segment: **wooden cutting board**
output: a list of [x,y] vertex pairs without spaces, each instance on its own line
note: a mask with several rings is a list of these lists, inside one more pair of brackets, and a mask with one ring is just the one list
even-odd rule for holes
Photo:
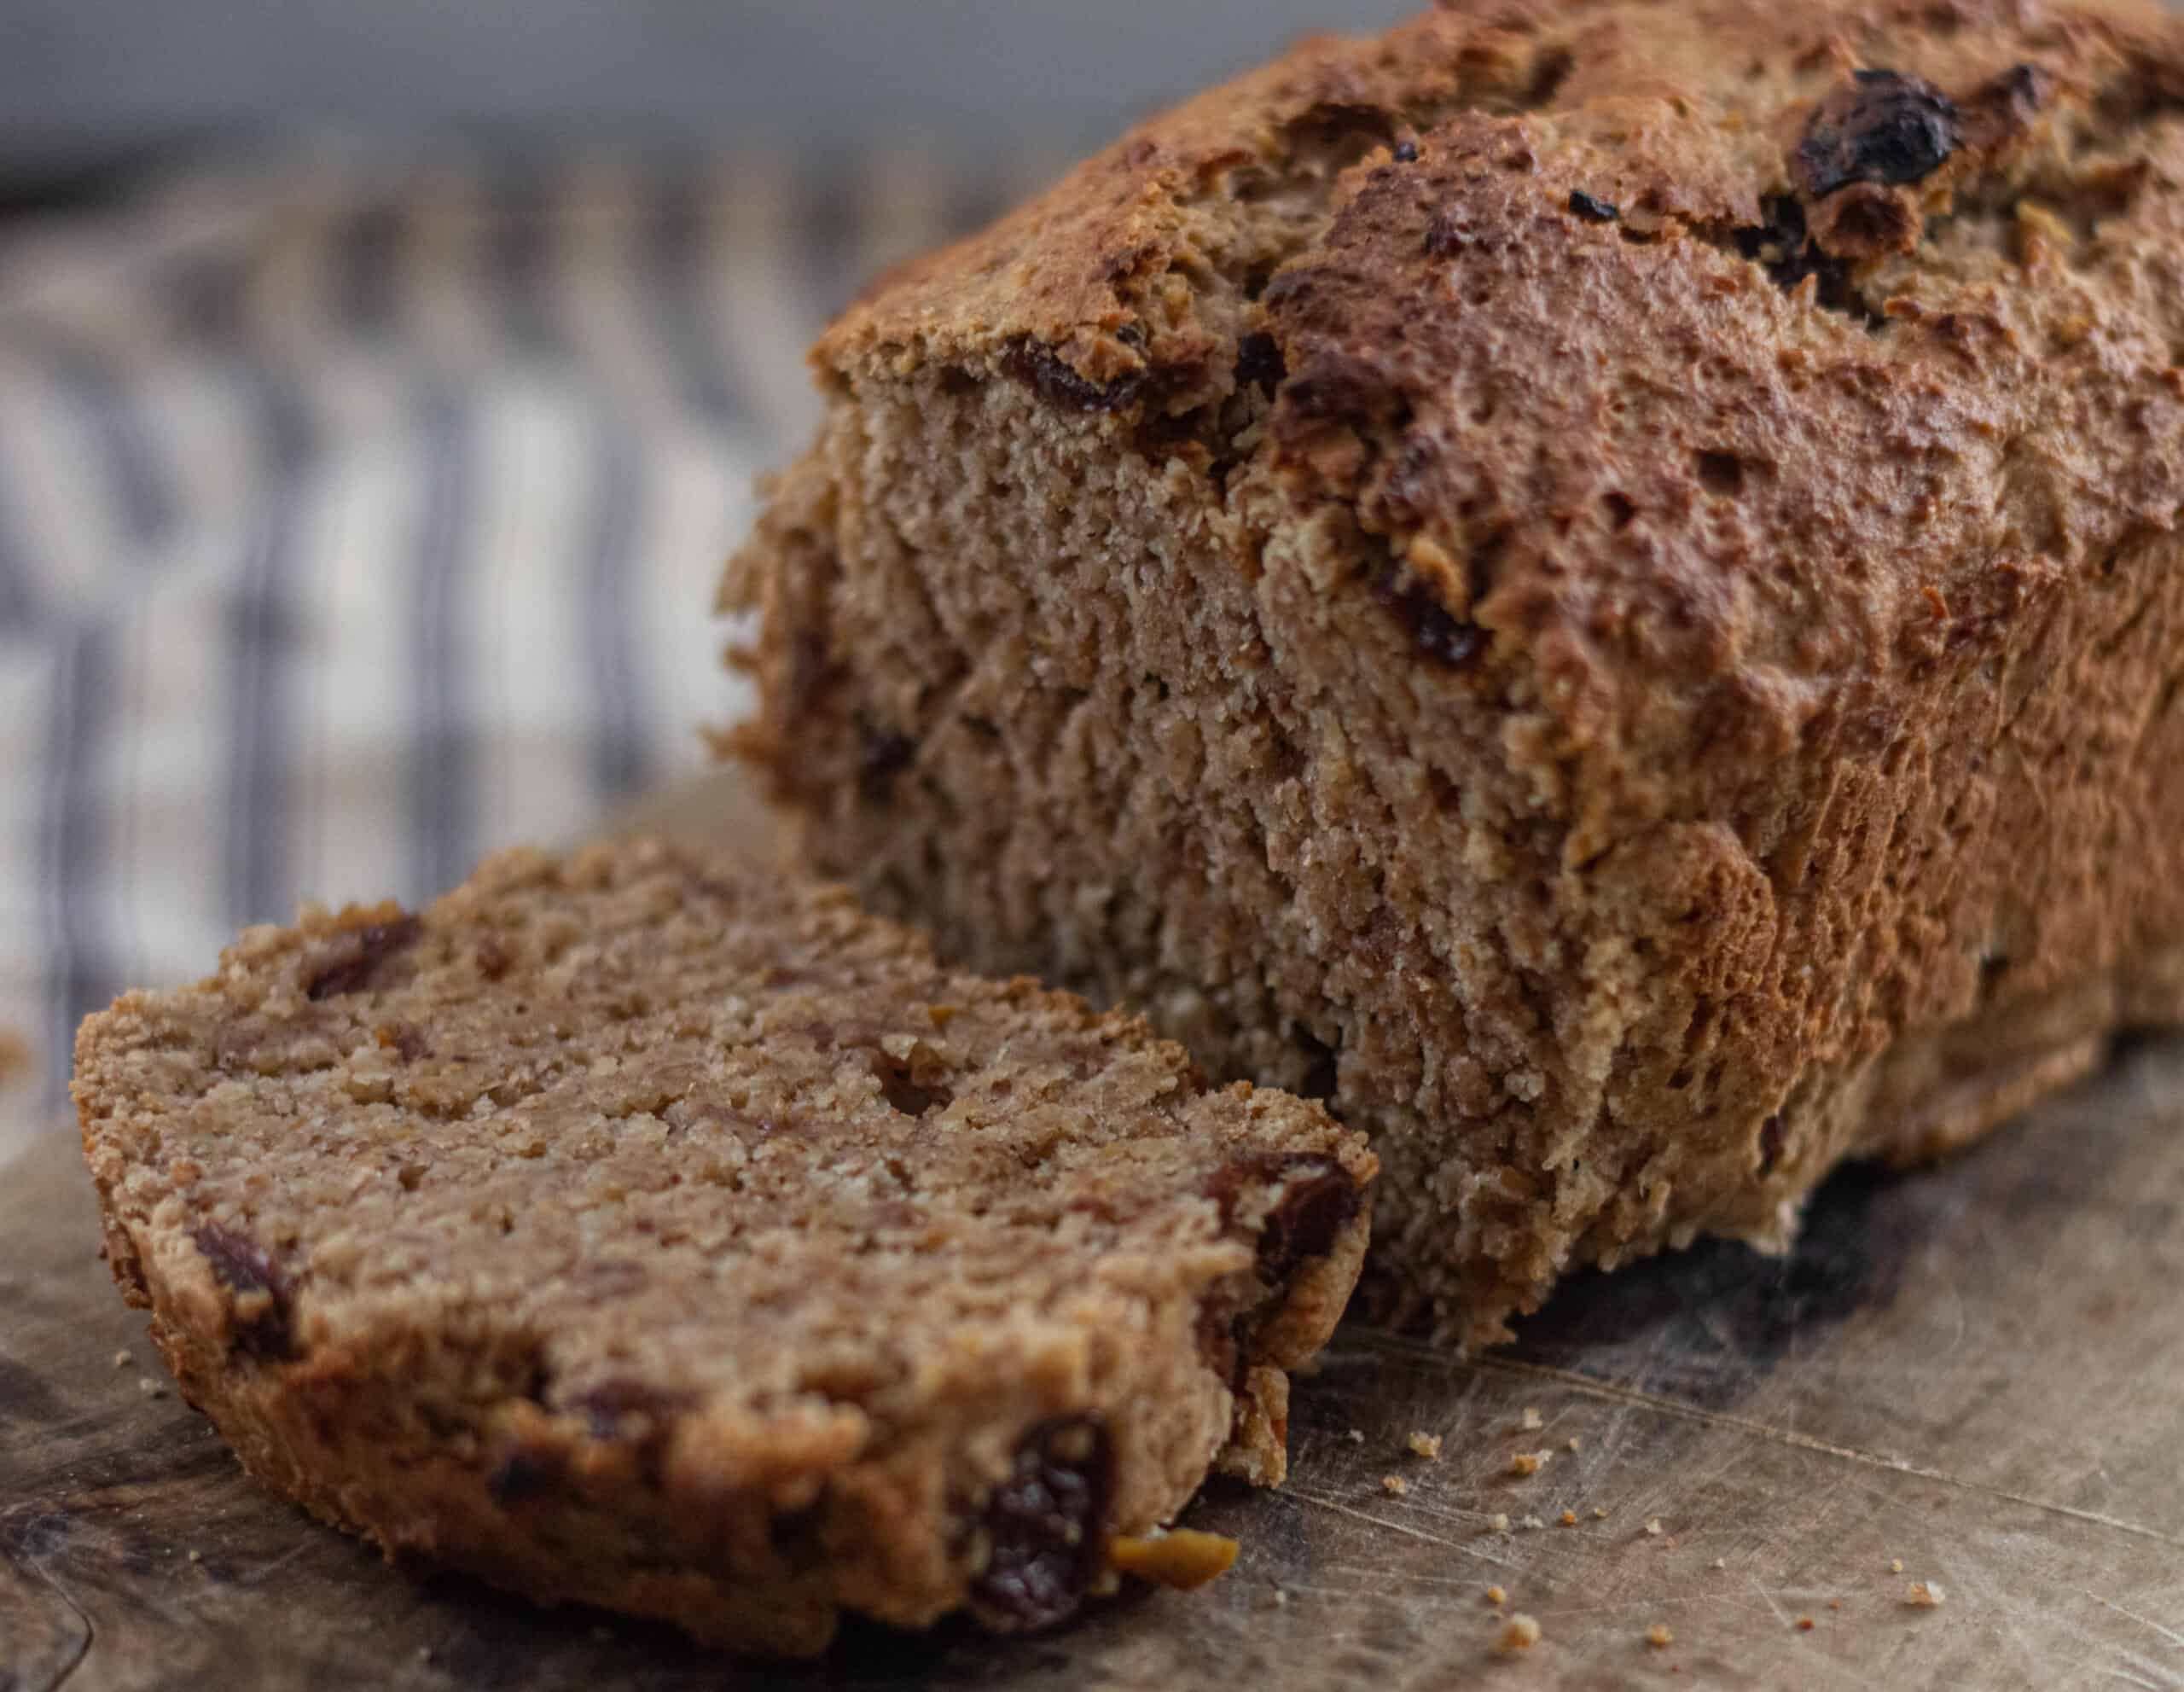
[[[1407,1340],[1352,1326],[1295,1396],[1291,1482],[1273,1494],[1217,1484],[1188,1519],[1242,1541],[1236,1569],[1199,1594],[1136,1593],[1049,1637],[996,1643],[955,1629],[925,1640],[860,1632],[816,1671],[722,1664],[663,1631],[585,1612],[543,1613],[458,1579],[413,1586],[363,1548],[260,1491],[171,1390],[107,1276],[73,1135],[54,1131],[0,1173],[0,1692],[161,1687],[652,1688],[786,1685],[1315,1689],[1331,1686],[2184,1688],[2184,1042],[2130,1048],[2107,1072],[1942,1170],[1899,1177],[1851,1171],[1819,1195],[1798,1251],[1774,1262],[1720,1244],[1568,1285],[1508,1350],[1464,1363]],[[763,832],[723,790],[708,788],[648,809],[647,826],[713,843]],[[1540,1643],[1514,1661],[1496,1657],[1493,1584],[1540,1625]],[[1938,1608],[1904,1602],[1919,1579],[1943,1590]],[[1550,1452],[1536,1475],[1512,1474],[1513,1455]],[[1441,1438],[1438,1461],[1407,1449],[1414,1430]]]

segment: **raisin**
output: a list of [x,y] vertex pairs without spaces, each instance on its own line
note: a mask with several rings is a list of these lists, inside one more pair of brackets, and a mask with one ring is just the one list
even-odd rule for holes
[[799,1573],[815,1572],[826,1565],[828,1554],[823,1532],[828,1514],[828,1496],[823,1491],[807,1505],[773,1512],[768,1520],[769,1545],[774,1555]]
[[1616,204],[1596,197],[1582,190],[1572,189],[1568,198],[1568,207],[1571,212],[1588,221],[1597,223],[1615,222],[1619,217],[1619,208]]
[[486,1475],[485,1483],[487,1492],[496,1503],[505,1505],[519,1503],[546,1491],[559,1476],[561,1466],[554,1454],[517,1445],[506,1451]]
[[1287,1189],[1263,1223],[1258,1247],[1258,1270],[1261,1279],[1270,1288],[1282,1288],[1303,1265],[1330,1253],[1342,1230],[1356,1216],[1362,1198],[1356,1183],[1331,1158],[1306,1154],[1281,1159],[1279,1172],[1287,1179]]
[[[282,1360],[293,1355],[290,1324],[293,1284],[284,1270],[268,1253],[244,1236],[217,1224],[206,1224],[195,1230],[193,1241],[208,1263],[217,1280],[238,1297],[234,1346],[244,1354],[265,1360]],[[240,1306],[246,1301],[256,1307],[246,1315]]]
[[384,962],[416,943],[422,934],[422,925],[415,916],[405,916],[393,922],[371,925],[351,933],[344,950],[328,962],[322,964],[305,986],[306,997],[314,1002],[366,989]]
[[1068,365],[1049,347],[1031,337],[1018,337],[1010,342],[1002,356],[1002,369],[1006,375],[1031,388],[1044,402],[1060,410],[1094,413],[1120,411],[1135,403],[1145,385],[1142,375],[1128,375],[1103,385],[1087,378]]
[[1399,569],[1391,565],[1379,578],[1375,591],[1389,610],[1409,630],[1414,644],[1422,654],[1449,668],[1460,670],[1470,666],[1486,649],[1490,639],[1484,630],[1449,613],[1424,584],[1406,580]]
[[864,802],[877,805],[889,802],[897,776],[913,762],[916,750],[915,741],[894,731],[875,728],[860,718],[857,724],[859,747],[858,788]]
[[1862,70],[1821,101],[1810,116],[1794,156],[1801,186],[1814,198],[1821,198],[1854,183],[1876,183],[1893,186],[1918,183],[1937,169],[1962,143],[1960,109],[1937,87],[1922,78],[1885,70]]
[[1809,227],[1803,204],[1792,195],[1774,195],[1763,201],[1765,224],[1737,229],[1732,236],[1740,255],[1763,265],[1772,282],[1786,292],[1793,290],[1809,276],[1816,278],[1816,297],[1821,306],[1856,316],[1872,326],[1885,321],[1855,288],[1849,262],[1821,249],[1809,239]]
[[1072,1614],[1104,1563],[1107,1515],[1112,1502],[1114,1481],[1112,1442],[1102,1422],[1090,1416],[1052,1419],[1032,1428],[1019,1445],[1008,1477],[990,1496],[981,1519],[990,1555],[970,1590],[973,1602],[990,1625],[1014,1630],[1048,1626]]
[[1256,333],[1244,336],[1239,343],[1234,376],[1239,389],[1255,385],[1270,397],[1287,373],[1285,362],[1278,345],[1269,334]]
[[641,1434],[648,1439],[656,1439],[665,1434],[667,1422],[677,1413],[691,1406],[688,1394],[667,1392],[630,1377],[611,1377],[566,1400],[566,1408],[584,1416],[592,1438],[603,1441]]
[[1420,155],[1418,145],[1414,139],[1406,138],[1397,144],[1393,150],[1393,158],[1397,163],[1408,163],[1415,162]]

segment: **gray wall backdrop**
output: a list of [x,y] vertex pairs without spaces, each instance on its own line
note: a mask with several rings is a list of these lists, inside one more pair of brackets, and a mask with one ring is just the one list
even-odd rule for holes
[[303,127],[407,137],[450,129],[520,142],[576,132],[750,141],[795,148],[822,161],[853,154],[862,136],[919,133],[944,146],[1005,146],[1014,135],[1089,146],[1148,110],[1267,55],[1307,30],[1372,30],[1425,6],[1424,0],[0,0],[0,172],[17,179],[183,147],[277,136]]

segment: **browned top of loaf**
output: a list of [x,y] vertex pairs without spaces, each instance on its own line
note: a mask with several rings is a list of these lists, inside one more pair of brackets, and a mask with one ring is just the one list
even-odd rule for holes
[[[1348,1223],[1373,1160],[1316,1105],[1248,1086],[1209,1090],[1180,1048],[1027,980],[997,982],[942,971],[916,935],[862,913],[841,890],[739,878],[640,846],[596,850],[565,862],[527,852],[503,855],[418,917],[384,906],[249,932],[195,987],[127,997],[86,1024],[78,1048],[78,1090],[90,1166],[134,1244],[248,1357],[281,1360],[348,1353],[420,1376],[445,1358],[456,1397],[510,1375],[543,1410],[599,1423],[673,1412],[708,1484],[774,1489],[858,1457],[922,1421],[959,1414],[1037,1419],[1041,1393],[1077,1391],[1089,1331],[1124,1335],[1147,1302],[1252,1280],[1268,1263],[1278,1204],[1309,1199],[1327,1233]],[[1302,1185],[1347,1174],[1327,1203]]]
[[[1191,465],[1193,423],[1253,380],[1274,387],[1270,426],[1218,444],[1246,473],[1217,475],[1251,568],[1270,520],[1247,503],[1271,486],[1287,515],[1317,514],[1387,560],[1378,586],[1440,680],[1551,718],[1553,753],[1740,746],[1718,780],[1764,762],[1824,707],[1812,678],[1978,662],[1983,634],[2177,519],[2184,479],[2184,20],[2149,7],[2012,0],[1462,0],[1371,41],[1322,39],[1147,125],[990,231],[887,277],[818,347],[822,371],[847,386],[933,363],[1025,383],[1130,448]],[[1682,809],[1719,816],[1734,796],[1631,756],[1606,784],[1570,796],[1566,858],[1583,863],[1623,825]]]

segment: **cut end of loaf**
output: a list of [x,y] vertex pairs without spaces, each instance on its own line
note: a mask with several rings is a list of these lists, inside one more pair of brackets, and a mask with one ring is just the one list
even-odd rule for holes
[[758,879],[638,843],[561,858],[504,855],[423,913],[359,908],[250,933],[194,988],[126,997],[83,1029],[76,1095],[119,1282],[154,1312],[154,1334],[181,1386],[259,1477],[408,1566],[458,1567],[546,1602],[578,1601],[671,1620],[723,1647],[798,1655],[822,1649],[845,1612],[918,1626],[963,1608],[1001,1631],[1054,1623],[1106,1580],[1108,1540],[1167,1521],[1215,1465],[1271,1484],[1285,1465],[1287,1379],[1331,1334],[1364,1259],[1374,1159],[1316,1105],[1244,1084],[1211,1087],[1179,1049],[1066,995],[943,970],[920,937],[861,912],[843,891]]

